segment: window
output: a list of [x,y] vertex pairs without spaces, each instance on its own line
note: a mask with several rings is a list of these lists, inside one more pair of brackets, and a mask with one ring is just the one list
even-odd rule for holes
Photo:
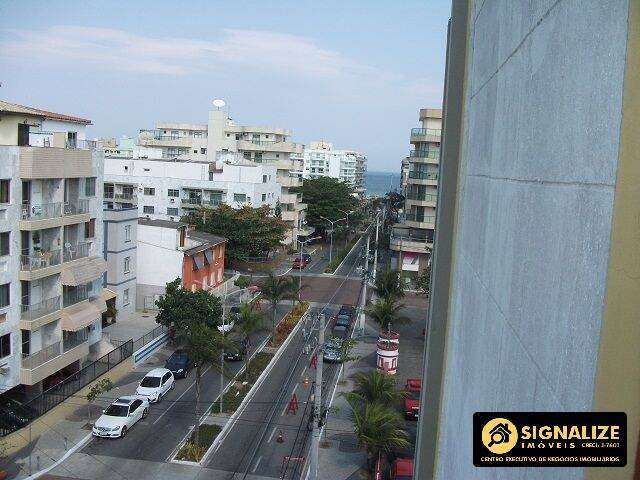
[[262,194],[262,200],[263,202],[266,201],[266,194]]
[[207,149],[203,147],[201,147],[200,152],[202,154],[206,154],[206,151]]
[[0,203],[9,203],[10,201],[10,180],[6,179],[2,179],[1,181],[0,179]]
[[168,197],[179,197],[180,194],[179,189],[168,189]]
[[131,225],[125,225],[124,228],[124,242],[130,242],[131,240]]
[[235,193],[233,198],[235,202],[239,202],[244,203],[246,200],[246,194],[243,194]]
[[0,256],[10,255],[10,232],[1,232],[0,235]]
[[148,214],[153,214],[154,212],[154,206],[143,206],[143,213]]
[[0,338],[0,358],[3,358],[10,355],[11,353],[11,347],[10,334],[6,334],[1,337]]
[[267,175],[263,175],[262,179],[262,183],[267,183],[267,179],[268,179]]
[[167,215],[172,216],[179,216],[179,209],[177,208],[167,208]]
[[125,257],[124,260],[124,273],[130,273],[130,266],[131,260],[130,262],[130,257]]
[[94,177],[89,177],[85,179],[85,196],[88,197],[92,197],[96,195],[96,178]]
[[144,190],[144,195],[153,196],[155,195],[155,188],[149,187],[145,187]]
[[193,151],[194,154],[197,154],[198,152],[197,148],[196,150],[195,148]]
[[123,305],[129,305],[129,289],[125,289],[123,292]]
[[168,372],[163,376],[162,383],[163,385],[167,383],[170,379],[172,375],[170,372]]
[[0,308],[7,307],[10,303],[10,284],[8,283],[6,284],[0,285]]
[[88,221],[90,222],[85,222],[85,229],[84,233],[86,239],[93,238],[95,237],[95,218],[93,218]]

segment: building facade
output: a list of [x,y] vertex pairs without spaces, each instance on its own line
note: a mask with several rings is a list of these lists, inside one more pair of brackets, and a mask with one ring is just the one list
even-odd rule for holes
[[256,207],[267,205],[275,209],[281,196],[281,188],[276,180],[277,176],[275,167],[248,162],[236,154],[220,153],[218,162],[186,162],[182,161],[120,158],[107,158],[105,162],[104,189],[105,208],[125,208],[138,207],[138,216],[155,219],[176,221],[189,212],[202,206],[215,207],[223,202],[237,209],[245,205]]
[[419,118],[422,126],[411,130],[410,142],[411,148],[409,155],[402,161],[401,176],[402,192],[405,198],[403,213],[399,216],[399,223],[392,228],[390,247],[396,254],[397,268],[407,272],[418,272],[427,266],[433,246],[437,200],[438,171],[439,167],[442,113],[440,109],[425,108],[420,110]]
[[205,233],[189,230],[187,225],[181,222],[141,218],[138,222],[138,236],[137,305],[139,309],[154,309],[156,300],[165,292],[166,284],[180,277],[182,287],[193,290],[200,289],[207,290],[217,287],[223,282],[226,239]]
[[322,141],[312,141],[304,151],[304,178],[308,178],[313,179],[325,176],[335,178],[350,185],[355,189],[357,193],[364,193],[364,183],[367,161],[366,156],[354,150],[344,150],[334,149],[333,144]]
[[93,353],[101,338],[101,315],[106,309],[101,280],[106,267],[103,257],[102,184],[103,157],[84,136],[88,120],[0,101],[0,277],[0,391],[28,397],[34,396],[75,370]]
[[104,229],[103,250],[107,268],[104,278],[104,288],[113,293],[113,297],[106,300],[111,301],[119,314],[134,313],[136,306],[137,237],[138,213],[137,206],[128,208],[104,209],[103,213]]

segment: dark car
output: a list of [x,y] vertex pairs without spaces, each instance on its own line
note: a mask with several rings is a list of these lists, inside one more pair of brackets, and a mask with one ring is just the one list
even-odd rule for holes
[[293,262],[292,268],[297,269],[301,269],[306,268],[308,262],[307,262],[303,256],[302,260],[299,256],[296,256]]
[[185,350],[179,349],[174,351],[170,357],[166,360],[165,364],[165,368],[171,371],[176,378],[186,378],[190,369],[191,365],[188,354]]
[[312,259],[311,255],[308,253],[302,253],[302,257],[307,263],[311,263]]
[[342,305],[338,313],[339,318],[341,316],[352,318],[355,315],[356,311],[355,307],[354,307],[350,305]]
[[246,339],[232,339],[230,343],[231,343],[231,347],[225,350],[224,357],[226,361],[243,361],[247,353],[248,348]]

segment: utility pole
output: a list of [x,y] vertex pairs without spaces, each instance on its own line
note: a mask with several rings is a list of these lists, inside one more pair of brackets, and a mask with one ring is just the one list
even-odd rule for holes
[[324,343],[325,319],[325,314],[321,313],[319,317],[318,350],[318,360],[316,366],[316,376],[314,390],[314,406],[313,417],[314,421],[313,426],[312,440],[310,452],[310,463],[309,480],[318,480],[319,453],[319,446],[321,435],[321,425],[322,419],[321,406],[322,398],[321,394],[322,378],[322,369],[323,361],[321,357],[321,350]]
[[329,264],[331,264],[332,260],[333,239],[334,224],[339,222],[343,220],[345,220],[345,218],[343,218],[333,221],[325,217],[321,216],[319,216],[320,218],[325,220],[331,224],[330,243],[330,249]]
[[378,249],[379,233],[379,226],[380,212],[378,212],[376,216],[376,230],[375,241],[374,254],[373,269],[372,276],[374,282],[377,274]]
[[368,264],[369,252],[370,239],[370,235],[367,235],[364,264],[362,283],[362,289],[359,308],[359,322],[358,329],[361,335],[364,335],[365,321],[365,316],[364,309],[366,304],[367,284],[369,280]]
[[[224,344],[221,349],[220,364],[220,403],[220,414],[224,413],[223,412],[223,407],[224,399],[223,395],[224,389]],[[226,328],[226,311],[227,291],[227,287],[228,281],[224,283],[224,293],[222,306],[223,322],[223,337],[227,338],[226,337],[227,333]]]

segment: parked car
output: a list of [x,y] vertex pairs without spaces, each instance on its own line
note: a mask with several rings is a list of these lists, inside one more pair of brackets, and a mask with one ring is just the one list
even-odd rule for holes
[[408,378],[405,385],[404,412],[405,418],[408,420],[417,420],[419,413],[419,402],[421,391],[421,379],[417,378]]
[[149,403],[146,398],[131,396],[124,396],[119,398],[107,408],[94,424],[92,431],[93,436],[112,438],[124,437],[129,429],[138,421],[148,415]]
[[182,349],[178,349],[173,352],[170,357],[166,360],[165,364],[165,368],[171,371],[175,378],[187,378],[191,365],[187,351]]
[[332,337],[326,342],[323,347],[323,361],[329,363],[341,363],[343,360],[343,340],[336,337]]
[[414,466],[414,460],[409,458],[399,458],[394,460],[391,467],[391,480],[412,480],[413,476]]
[[136,390],[137,395],[147,398],[150,403],[159,402],[166,393],[175,387],[175,380],[172,372],[165,368],[156,368],[147,373],[140,383]]
[[307,253],[302,253],[302,258],[308,263],[306,264],[311,263],[312,259],[311,254]]
[[242,338],[237,338],[235,339],[231,339],[231,348],[225,350],[224,357],[225,361],[243,361],[248,351],[246,339]]
[[299,256],[296,256],[293,262],[293,268],[296,269],[302,269],[306,268],[308,262],[307,262],[303,256],[302,260]]
[[353,318],[354,314],[355,316],[356,311],[355,307],[351,305],[342,305],[338,313],[338,316],[348,316],[349,318]]

